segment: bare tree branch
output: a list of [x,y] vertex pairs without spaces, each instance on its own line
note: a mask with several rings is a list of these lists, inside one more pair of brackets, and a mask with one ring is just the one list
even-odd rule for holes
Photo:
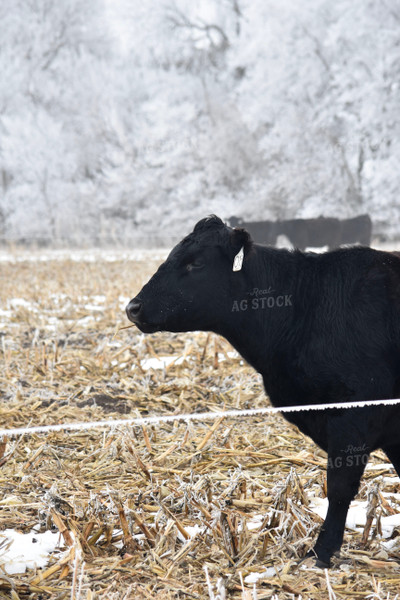
[[[211,46],[220,50],[226,50],[230,44],[229,38],[224,31],[219,25],[206,23],[199,20],[198,22],[192,21],[181,11],[175,7],[174,12],[169,15],[168,19],[173,27],[199,31],[205,34]],[[216,44],[211,34],[212,31],[217,32],[222,41],[219,45]]]
[[320,41],[317,37],[312,34],[305,25],[302,25],[301,28],[307,37],[311,39],[313,41],[315,49],[315,52],[317,56],[320,60],[324,66],[327,72],[331,75],[331,70],[330,66],[323,53]]

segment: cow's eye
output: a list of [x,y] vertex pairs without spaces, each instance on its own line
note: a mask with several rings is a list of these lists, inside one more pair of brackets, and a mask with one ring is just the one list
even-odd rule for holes
[[195,259],[186,265],[186,267],[187,271],[198,270],[204,267],[204,262],[200,259]]

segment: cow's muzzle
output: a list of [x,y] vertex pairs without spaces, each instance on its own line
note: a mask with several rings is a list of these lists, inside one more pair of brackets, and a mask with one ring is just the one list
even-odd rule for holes
[[135,298],[129,302],[129,303],[126,308],[126,312],[128,319],[134,323],[136,323],[140,322],[140,315],[142,308],[142,302],[141,302]]
[[160,330],[159,326],[155,324],[151,324],[146,321],[144,317],[143,310],[143,303],[139,299],[135,298],[129,302],[126,308],[126,312],[128,319],[132,322],[144,333],[153,333]]

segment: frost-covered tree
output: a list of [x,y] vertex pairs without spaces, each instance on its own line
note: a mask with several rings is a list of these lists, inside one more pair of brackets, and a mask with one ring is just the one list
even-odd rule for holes
[[[399,3],[368,2],[343,0],[333,4],[323,0],[308,5],[289,1],[278,7],[274,2],[255,1],[243,6],[242,34],[231,54],[231,68],[240,65],[246,74],[241,81],[238,95],[240,111],[257,135],[269,161],[263,202],[258,197],[248,207],[253,216],[315,216],[319,214],[349,215],[365,211],[371,212],[375,221],[383,221],[400,211],[397,196],[393,191],[399,182],[399,123],[396,117],[400,107],[399,87],[400,49],[396,40],[400,10]],[[377,155],[384,157],[384,165]]]
[[369,211],[381,232],[399,210],[395,189],[399,178],[397,142],[399,98],[397,83],[400,57],[396,36],[398,15],[393,4],[343,0],[333,5],[325,0],[306,5],[290,0],[277,4],[271,0],[210,1],[196,6],[186,0],[175,0],[150,16],[145,7],[138,11],[136,4],[127,1],[125,17],[133,36],[126,41],[125,54],[136,68],[139,64],[151,95],[140,104],[143,122],[153,125],[141,130],[149,141],[144,151],[137,134],[137,160],[127,173],[141,181],[138,192],[137,215],[142,224],[155,227],[154,214],[160,224],[179,223],[213,209],[227,216],[235,211],[245,217],[260,218],[330,215],[348,216]]
[[101,167],[101,144],[103,136],[95,136],[102,119],[100,109],[104,86],[102,67],[106,53],[103,27],[99,19],[101,3],[97,1],[67,0],[59,4],[48,0],[5,0],[1,3],[0,32],[0,71],[2,75],[0,90],[0,116],[1,204],[7,220],[7,234],[11,237],[72,238],[85,213],[85,195],[93,180],[94,175]]
[[169,243],[191,228],[194,220],[210,212],[256,219],[329,215],[348,216],[369,211],[377,232],[395,236],[400,215],[399,121],[400,91],[399,1],[367,0],[317,0],[311,4],[285,0],[278,4],[273,0],[207,0],[198,4],[187,0],[156,0],[150,4],[132,0],[66,0],[60,4],[51,0],[3,0],[0,7],[0,202],[4,234],[19,238],[33,236],[83,243]]

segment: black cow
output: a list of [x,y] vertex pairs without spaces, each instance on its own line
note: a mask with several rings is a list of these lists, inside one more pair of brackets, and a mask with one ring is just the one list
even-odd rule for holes
[[[244,229],[230,229],[215,215],[198,222],[193,231],[174,248],[165,262],[127,307],[127,315],[143,332],[209,330],[224,336],[263,377],[265,388],[273,405],[277,407],[394,398],[400,396],[400,259],[393,254],[362,247],[345,248],[322,254],[305,253],[256,245]],[[311,555],[316,556],[318,566],[329,565],[331,556],[341,548],[348,506],[355,495],[370,452],[378,448],[383,448],[400,476],[400,406],[373,406],[353,409],[333,409],[286,413],[285,417],[328,453],[327,474],[329,510]]]
[[353,218],[341,220],[341,244],[353,244],[357,242],[363,245],[369,246],[371,242],[372,228],[372,222],[370,217],[367,213]]
[[279,235],[284,233],[296,249],[304,250],[309,247],[317,247],[328,246],[329,249],[338,248],[341,243],[341,223],[339,219],[330,217],[320,217],[308,219],[296,219],[276,221],[276,230]]
[[276,245],[278,235],[285,235],[294,247],[301,250],[311,247],[319,247],[326,246],[330,249],[337,248],[341,245],[358,243],[369,246],[371,241],[372,223],[368,213],[356,217],[342,220],[331,217],[323,217],[304,219],[291,219],[274,221],[260,221],[246,222],[234,216],[228,219],[229,225],[233,227],[244,227],[256,242],[271,245]]
[[244,222],[237,217],[233,216],[228,219],[229,226],[236,227],[245,228],[251,236],[254,241],[262,244],[275,245],[277,241],[277,230],[276,223],[268,220],[262,221]]

